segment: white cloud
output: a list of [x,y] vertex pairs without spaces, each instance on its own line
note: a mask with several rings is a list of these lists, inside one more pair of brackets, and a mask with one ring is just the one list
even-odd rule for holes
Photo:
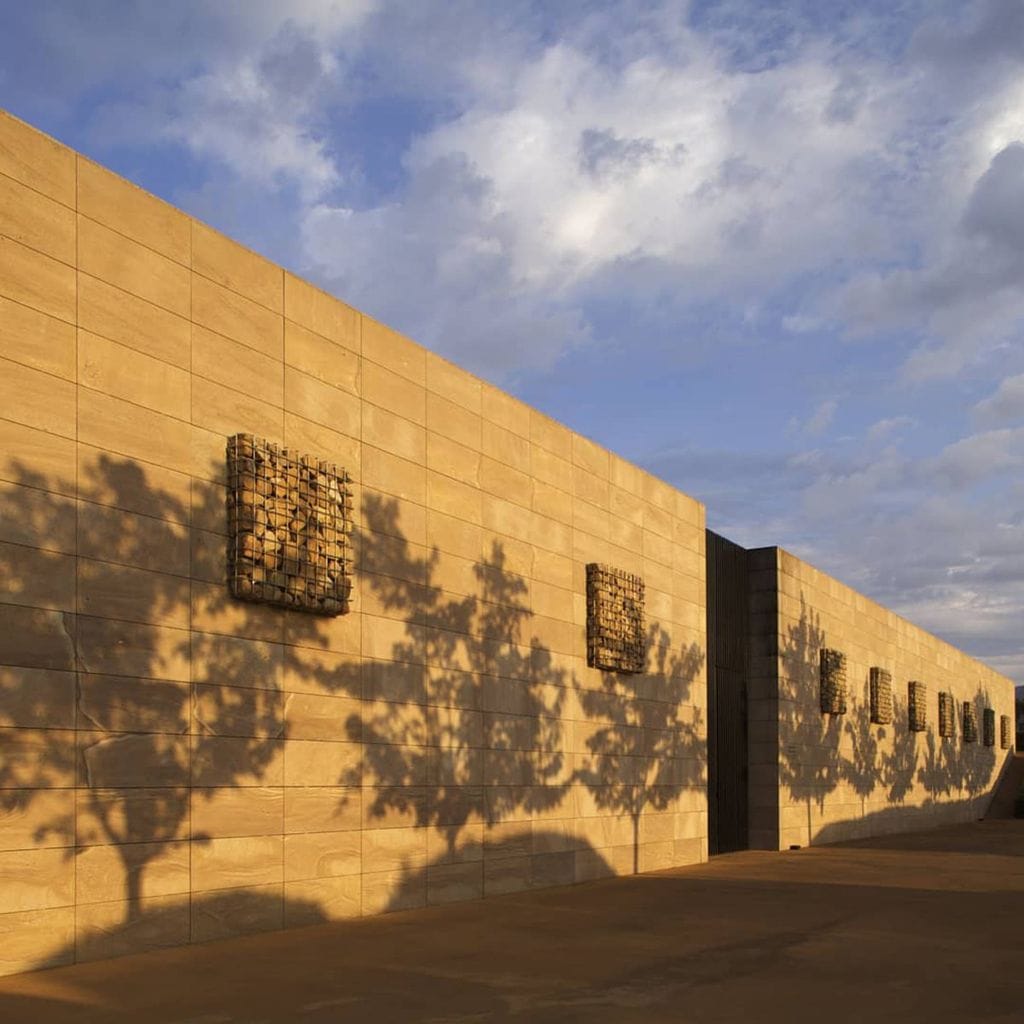
[[[141,90],[139,96],[102,105],[93,118],[93,133],[107,144],[125,144],[142,135],[150,139],[182,143],[196,156],[220,166],[244,184],[254,183],[270,192],[294,187],[304,203],[312,203],[343,180],[343,170],[330,153],[321,117],[325,105],[345,96],[345,64],[338,54],[374,11],[374,0],[296,0],[284,6],[265,0],[254,0],[241,11],[215,5],[186,2],[159,16],[149,13],[128,22],[127,31],[119,29],[101,36],[102,23],[88,28],[77,22],[77,11],[64,12],[71,22],[62,31],[82,30],[77,42],[92,58],[109,57],[108,47],[124,47],[128,40],[155,58],[156,86]],[[182,36],[196,43],[183,76]]]
[[827,399],[820,404],[803,428],[807,434],[814,436],[822,434],[832,424],[839,403],[834,399]]
[[916,425],[916,421],[913,417],[906,415],[898,415],[893,417],[886,417],[877,421],[870,426],[865,436],[867,441],[871,443],[885,440],[899,433]]
[[1024,427],[1014,429],[999,429],[968,436],[948,445],[935,459],[928,461],[926,472],[932,473],[954,488],[958,488],[977,483],[1016,469],[1024,465]]
[[[197,155],[214,159],[228,167],[240,180],[254,180],[271,188],[278,184],[297,184],[304,199],[314,200],[340,181],[339,170],[327,154],[324,142],[294,116],[306,98],[290,95],[287,89],[274,88],[255,61],[248,61],[203,75],[187,82],[175,98],[174,108],[162,130],[168,138],[185,143]],[[317,73],[330,74],[322,63],[316,67]],[[311,59],[322,60],[322,55],[313,52]]]
[[[841,395],[845,418],[871,407],[861,446],[825,442],[840,399],[826,397],[793,434],[820,447],[766,458],[668,449],[651,466],[708,502],[714,521],[745,543],[782,543],[912,618],[1024,673],[1020,644],[1024,491],[1016,484],[1024,457],[1024,387],[1019,354],[1024,314],[1024,103],[1021,5],[1015,0],[982,0],[950,16],[929,5],[883,5],[835,23],[755,4],[720,3],[695,27],[681,3],[628,3],[580,8],[533,4],[253,3],[189,3],[143,6],[118,32],[119,7],[68,5],[50,36],[65,40],[60,69],[75,68],[95,93],[114,67],[146,86],[98,119],[111,140],[179,141],[205,165],[190,195],[210,217],[241,193],[256,217],[281,221],[265,238],[293,233],[292,263],[356,305],[490,377],[553,369],[565,355],[601,360],[606,299],[621,308],[613,328],[636,361],[651,360],[655,344],[643,329],[652,320],[670,326],[658,344],[729,360],[730,330],[788,350],[795,394]],[[944,407],[909,406],[900,385],[953,378],[967,369],[992,389],[973,411],[981,431],[946,443],[957,423]],[[397,98],[428,111],[401,142],[400,164],[385,188],[360,189],[371,162],[360,146],[389,131],[387,102]],[[864,339],[874,380],[904,377],[861,402],[839,359],[812,360],[841,337]],[[337,131],[366,99],[383,102],[379,123]],[[922,25],[905,47],[889,33],[906,16]],[[797,383],[804,361],[828,364]],[[901,448],[901,434],[913,425],[913,452]]]
[[976,404],[974,411],[980,422],[994,424],[1024,419],[1024,374],[1019,374],[1003,379],[994,393]]
[[[859,78],[842,117],[835,116],[836,94],[853,90],[841,56],[822,43],[800,59],[752,75],[734,70],[696,32],[677,30],[672,53],[648,54],[614,64],[566,38],[477,82],[462,113],[414,140],[405,156],[408,189],[381,208],[353,211],[321,204],[310,212],[306,226],[311,266],[355,302],[404,327],[411,323],[404,308],[414,296],[422,310],[456,299],[460,312],[424,331],[422,314],[417,320],[419,339],[449,351],[475,350],[475,366],[492,369],[507,366],[506,334],[487,305],[492,331],[481,335],[473,285],[482,264],[497,290],[510,296],[500,315],[515,324],[523,307],[553,307],[552,317],[583,323],[591,294],[613,287],[638,302],[666,293],[682,309],[691,297],[733,303],[738,291],[752,308],[795,275],[846,260],[851,253],[877,249],[887,229],[862,202],[864,166],[879,158],[898,102],[898,77],[873,68]],[[545,365],[587,334],[586,329],[517,348],[520,366]],[[396,276],[417,290],[384,297],[377,283]]]
[[787,436],[795,438],[801,436],[812,438],[820,436],[831,426],[838,408],[838,401],[832,397],[824,400],[817,405],[811,415],[804,419],[794,416],[789,419],[786,432]]

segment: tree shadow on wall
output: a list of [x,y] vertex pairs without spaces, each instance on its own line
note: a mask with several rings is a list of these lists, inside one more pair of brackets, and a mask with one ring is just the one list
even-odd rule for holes
[[826,646],[826,636],[820,625],[820,617],[811,612],[801,596],[801,614],[798,623],[789,626],[779,653],[779,786],[787,791],[792,802],[806,805],[808,837],[813,836],[813,809],[816,805],[820,814],[823,809],[827,796],[837,788],[844,771],[839,752],[842,724],[841,716],[816,714],[816,708],[804,710],[797,702],[800,694],[817,694],[820,650]]
[[[530,630],[527,577],[513,569],[503,544],[495,542],[478,558],[460,558],[411,543],[400,527],[398,501],[368,494],[362,502],[362,521],[354,539],[358,553],[358,599],[362,613],[380,616],[373,629],[395,637],[383,647],[376,644],[363,661],[361,679],[348,672],[324,674],[321,681],[326,688],[364,697],[362,704],[347,720],[347,739],[362,746],[361,760],[337,781],[347,786],[361,785],[362,815],[365,828],[419,827],[423,837],[421,848],[378,862],[381,872],[391,872],[392,888],[381,909],[400,909],[428,902],[450,902],[484,895],[484,858],[491,862],[533,857],[545,852],[550,842],[532,828],[531,819],[554,811],[566,798],[570,782],[561,723],[572,674]],[[514,839],[496,830],[512,819],[523,828]],[[495,875],[488,880],[487,892],[501,891],[503,881]],[[562,882],[573,882],[576,871],[563,865]]]
[[979,685],[970,703],[974,710],[977,727],[976,740],[968,743],[964,738],[963,702],[955,699],[953,736],[944,738],[929,728],[923,759],[917,774],[918,782],[930,796],[945,798],[953,797],[970,798],[986,792],[990,788],[998,756],[998,717],[993,745],[984,744],[983,725],[984,709],[993,707],[988,689]]
[[[315,643],[319,625],[312,620],[284,627],[283,613],[231,601],[224,586],[225,506],[223,485],[154,470],[167,486],[152,483],[146,468],[129,459],[99,453],[82,459],[77,480],[45,476],[14,462],[5,467],[3,537],[0,553],[4,622],[0,632],[0,744],[0,808],[12,829],[3,841],[20,849],[59,848],[74,865],[81,957],[97,957],[99,948],[126,951],[139,941],[163,945],[234,931],[231,917],[249,928],[255,919],[283,917],[282,897],[204,895],[188,896],[191,884],[212,890],[229,886],[214,840],[268,832],[275,815],[280,835],[283,740],[282,644],[286,631],[298,642]],[[240,806],[239,792],[259,797]],[[216,926],[209,919],[220,912],[228,916]]]
[[[918,783],[928,796],[925,810],[941,798],[959,797],[967,801],[988,791],[996,761],[995,749],[981,745],[981,709],[989,705],[988,694],[980,690],[974,701],[979,720],[979,741],[972,752],[957,739],[937,736],[937,694],[929,687],[927,727],[923,734],[911,731],[906,681],[893,679],[893,722],[884,725],[871,722],[869,674],[860,680],[848,679],[848,711],[843,716],[820,713],[817,702],[820,684],[820,651],[828,645],[826,633],[802,596],[800,621],[789,626],[780,654],[779,767],[780,783],[792,802],[806,806],[807,841],[826,842],[832,834],[846,835],[849,830],[835,823],[814,829],[814,810],[821,814],[828,798],[844,784],[861,803],[860,818],[885,825],[887,809],[868,811],[868,803],[877,804],[880,798],[895,812]],[[893,828],[906,827],[906,822],[893,819]]]
[[[363,666],[363,707],[349,718],[349,739],[363,745],[363,759],[341,781],[362,786],[363,818],[366,827],[421,826],[440,842],[428,841],[426,865],[410,853],[395,871],[402,881],[387,903],[394,910],[430,900],[464,899],[519,887],[560,884],[607,874],[611,867],[586,839],[554,822],[579,815],[577,809],[565,806],[573,788],[588,788],[597,809],[631,817],[635,850],[644,811],[666,809],[682,791],[703,784],[700,725],[685,705],[704,659],[698,646],[670,652],[668,633],[656,623],[649,632],[649,672],[631,677],[604,674],[599,692],[584,689],[564,658],[533,633],[526,577],[514,569],[502,543],[492,542],[481,559],[473,561],[416,548],[399,529],[397,502],[367,494],[357,538],[361,610],[392,618],[401,634]],[[582,718],[597,721],[586,760],[575,769],[571,762],[574,737],[563,732],[574,705]],[[356,679],[334,677],[323,684],[355,693]]]
[[[440,551],[418,553],[398,529],[398,503],[369,494],[363,501],[363,526],[356,537],[360,556],[359,587],[363,610],[394,617],[402,632],[385,652],[385,662],[364,665],[366,704],[348,720],[348,738],[363,745],[363,760],[345,781],[363,784],[364,820],[432,827],[442,836],[447,855],[454,856],[463,830],[469,823],[497,823],[518,812],[532,816],[560,804],[568,787],[560,723],[570,673],[554,665],[547,648],[528,631],[531,617],[525,577],[510,569],[503,545],[495,541],[480,561],[450,558],[449,590],[437,579],[442,572]],[[340,680],[340,687],[351,692],[356,680]],[[389,664],[412,667],[394,673]]]
[[[632,825],[633,873],[640,871],[641,824],[647,811],[664,811],[672,807],[683,792],[704,787],[706,780],[705,743],[699,709],[693,708],[691,692],[706,657],[697,643],[672,652],[670,636],[657,622],[649,627],[646,638],[647,664],[645,674],[601,673],[601,690],[576,688],[580,707],[593,724],[585,743],[588,751],[572,777],[586,785],[597,808],[627,815]],[[655,837],[663,841],[676,835]]]
[[[452,870],[433,874],[454,899],[483,895],[484,868],[470,885],[453,865],[493,862],[486,892],[522,887],[549,885],[610,873],[611,867],[589,841],[554,822],[577,814],[564,807],[574,786],[591,788],[596,806],[631,817],[636,845],[645,811],[668,807],[673,795],[703,782],[696,723],[680,712],[704,657],[696,648],[670,653],[664,629],[651,627],[651,672],[627,679],[605,677],[600,690],[586,691],[575,681],[568,652],[552,650],[533,627],[526,575],[499,542],[477,557],[461,559],[412,544],[401,530],[398,502],[366,495],[355,541],[360,609],[379,618],[360,662],[356,615],[329,619],[235,601],[225,586],[226,514],[222,464],[212,465],[203,480],[142,466],[133,460],[99,454],[82,460],[77,480],[45,476],[19,465],[5,468],[0,646],[0,707],[0,803],[8,839],[21,849],[58,848],[73,867],[79,934],[61,957],[92,957],[323,919],[315,899],[283,899],[280,876],[236,864],[231,844],[280,837],[287,792],[310,786],[338,792],[345,825],[314,821],[307,830],[421,826],[424,853],[381,851],[380,867],[395,894],[431,864]],[[573,765],[563,726],[572,697],[598,725],[581,765]],[[361,700],[337,720],[296,716],[304,698]],[[603,781],[602,772],[629,771],[629,783]]]

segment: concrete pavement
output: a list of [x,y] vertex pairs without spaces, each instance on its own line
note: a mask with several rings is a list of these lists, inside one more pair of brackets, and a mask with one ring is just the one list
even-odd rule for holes
[[213,943],[0,979],[0,1021],[76,1022],[131,1021],[219,1024],[278,1021],[467,1024],[480,1021],[685,1022],[1015,1022],[1024,1021],[1024,820],[1004,820],[785,853],[748,852],[720,857],[703,866]]

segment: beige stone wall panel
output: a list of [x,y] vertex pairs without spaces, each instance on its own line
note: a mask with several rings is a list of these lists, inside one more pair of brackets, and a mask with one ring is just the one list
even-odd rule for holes
[[6,112],[0,111],[0,172],[72,208],[75,204],[76,154],[72,151]]
[[52,493],[74,496],[77,490],[75,462],[75,443],[73,438],[59,436],[41,429],[0,417],[0,478],[15,483],[23,483]]
[[482,382],[471,374],[428,350],[426,354],[426,385],[430,391],[452,403],[463,406],[467,410],[478,415],[481,411],[482,397]]
[[[770,614],[763,625],[778,637],[778,695],[787,697],[777,716],[781,806],[775,811],[779,846],[804,845],[971,820],[982,814],[1005,760],[993,748],[963,743],[959,728],[951,738],[940,737],[937,694],[953,693],[958,714],[965,699],[978,707],[1012,705],[1012,684],[993,671],[783,551],[779,553],[780,574],[777,624],[770,624]],[[848,651],[849,707],[843,729],[830,729],[807,712],[813,702],[811,662],[825,645]],[[882,666],[892,674],[893,722],[887,725],[870,723],[870,674],[872,665]],[[926,684],[925,730],[917,734],[909,728],[908,685],[913,680]],[[772,657],[766,657],[765,672],[773,674]],[[766,758],[775,745],[765,742]]]
[[77,219],[78,237],[78,265],[81,272],[104,281],[179,316],[188,317],[190,313],[190,276],[187,268],[85,216],[79,215]]
[[348,349],[357,355],[361,354],[361,314],[357,311],[306,282],[286,272],[284,276],[284,289],[285,315],[288,319],[325,338]]
[[78,322],[80,329],[134,349],[147,355],[187,370],[190,364],[191,342],[191,326],[186,315],[179,315],[102,280],[80,272],[77,277],[78,293]]
[[0,234],[0,295],[54,318],[74,324],[76,313],[75,273],[74,268],[12,239]]
[[152,196],[97,164],[79,157],[77,172],[77,207],[80,213],[186,266],[190,263],[191,245],[191,226],[188,216]]
[[324,383],[355,394],[360,394],[360,359],[357,352],[320,335],[290,320],[284,320],[284,358],[286,366],[296,369]]
[[75,417],[75,387],[72,382],[0,357],[0,401],[6,417],[25,426],[73,438],[76,432]]
[[[257,931],[632,871],[637,849],[622,797],[585,743],[612,726],[624,775],[637,785],[672,729],[649,720],[666,703],[682,728],[702,729],[703,671],[691,672],[687,690],[666,695],[654,670],[611,705],[586,703],[607,681],[586,665],[584,564],[599,559],[647,575],[660,644],[668,652],[703,643],[702,507],[529,407],[15,121],[0,119],[0,338],[10,369],[2,383],[0,498],[25,514],[0,536],[0,557],[9,568],[0,613],[0,850],[38,852],[38,879],[76,878],[67,906],[39,906],[54,935],[47,940],[21,909],[0,908],[4,971]],[[248,431],[343,466],[353,477],[356,579],[352,613],[327,621],[231,601],[225,593],[225,436]],[[640,853],[643,864],[685,863],[704,858],[700,759],[665,757],[664,792],[651,788]]]
[[76,229],[74,212],[66,206],[0,173],[0,234],[63,263],[74,266],[76,255]]
[[71,381],[76,380],[75,331],[72,325],[13,301],[0,297],[0,351],[10,360]]

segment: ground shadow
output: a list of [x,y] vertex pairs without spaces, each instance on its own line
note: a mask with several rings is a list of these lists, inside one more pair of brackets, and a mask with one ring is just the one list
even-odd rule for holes
[[58,949],[34,966],[38,969],[81,963],[204,942],[218,941],[290,927],[309,926],[328,922],[329,918],[318,903],[311,900],[281,897],[244,889],[231,889],[146,901],[129,920],[113,920],[98,926],[69,945]]
[[563,885],[615,876],[619,872],[585,839],[559,831],[546,830],[542,828],[529,830],[529,835],[498,839],[485,835],[483,846],[473,843],[444,852],[424,867],[405,871],[399,884],[388,900],[385,910],[396,911],[426,904],[440,905]]

